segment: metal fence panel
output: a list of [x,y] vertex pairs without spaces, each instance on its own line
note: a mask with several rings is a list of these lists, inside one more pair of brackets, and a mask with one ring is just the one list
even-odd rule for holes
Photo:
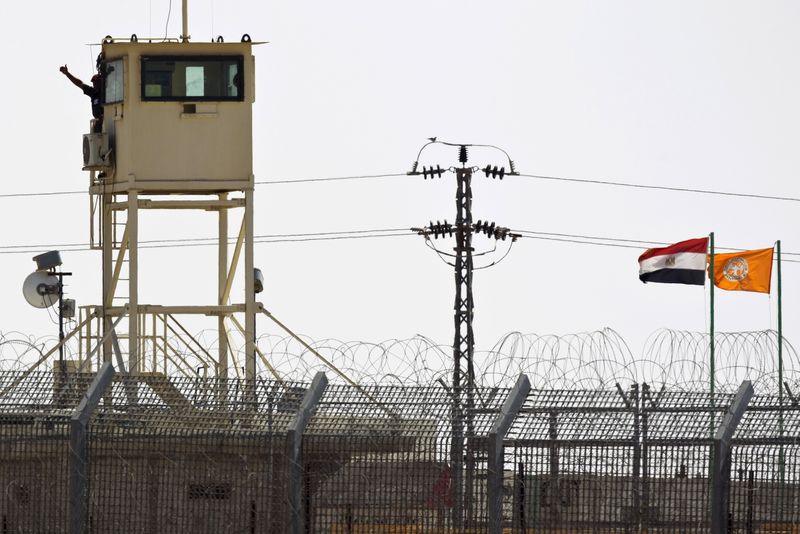
[[[196,380],[151,374],[134,377],[118,373],[88,423],[88,532],[153,533],[286,533],[291,483],[286,433],[310,384],[297,383]],[[669,390],[651,391],[645,386],[605,391],[531,390],[503,439],[501,533],[709,532],[712,503],[713,432],[733,400],[733,395]],[[338,534],[473,534],[491,532],[488,515],[488,438],[509,390],[477,388],[471,400],[438,384],[427,387],[329,385],[299,438],[301,450],[299,507],[307,532]],[[70,416],[93,380],[94,373],[1,373],[0,387],[0,532],[67,533]],[[754,397],[732,439],[728,532],[800,533],[800,410],[792,398]]]
[[733,450],[731,482],[730,515],[730,528],[732,532],[795,532],[800,530],[800,444],[775,446],[761,445],[736,445]]
[[646,475],[642,480],[642,521],[647,528],[673,532],[707,532],[710,526],[710,503],[711,487],[710,474],[712,444],[710,440],[681,443],[677,438],[674,443],[664,443],[647,447],[645,471]]
[[298,408],[305,385],[259,382],[256,386],[240,381],[195,381],[153,376],[135,380],[123,376],[114,383],[108,404],[94,414],[90,427],[90,521],[93,532],[179,533],[258,532],[281,532],[285,528],[287,488],[285,442],[285,430]]
[[0,372],[0,489],[0,532],[49,533],[67,532],[70,417],[91,380],[91,376],[74,376],[68,380],[64,375],[42,372],[38,373]]
[[730,498],[729,527],[731,532],[778,532],[795,533],[800,532],[800,407],[791,399],[763,395],[755,397],[738,428],[732,444],[731,493]]
[[460,463],[454,464],[451,450],[453,398],[448,390],[442,387],[373,387],[329,386],[304,437],[305,476],[308,523],[311,532],[353,533],[437,532],[485,532],[488,518],[486,445],[488,432],[507,394],[507,390],[487,390],[475,395],[475,409],[456,422],[464,432],[464,447],[459,454]]

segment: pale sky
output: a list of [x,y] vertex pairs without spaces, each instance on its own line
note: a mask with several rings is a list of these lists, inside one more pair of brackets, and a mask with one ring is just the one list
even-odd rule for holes
[[[190,33],[194,41],[237,40],[245,33],[266,44],[255,47],[254,170],[257,182],[407,172],[427,136],[458,143],[494,143],[509,152],[520,173],[800,198],[800,103],[800,68],[798,64],[800,4],[790,1],[408,1],[392,2],[345,0],[334,2],[192,0],[190,4]],[[87,189],[89,175],[81,170],[81,135],[88,131],[89,101],[57,71],[65,63],[77,77],[89,80],[102,36],[173,37],[181,33],[180,2],[175,0],[167,27],[168,0],[107,0],[103,2],[14,2],[3,4],[5,83],[0,87],[7,130],[0,149],[6,172],[0,194]],[[453,340],[453,273],[417,236],[256,245],[255,261],[267,279],[260,301],[287,325],[312,338],[378,341],[421,334],[447,345]],[[610,327],[619,333],[637,356],[651,333],[662,327],[703,332],[708,326],[708,287],[640,283],[636,257],[644,250],[522,238],[500,264],[474,275],[476,347],[488,349],[506,332],[565,334]],[[780,238],[787,262],[783,264],[784,335],[800,344],[798,285],[800,278],[800,202],[659,191],[510,177],[501,182],[478,175],[474,178],[474,217],[515,229],[658,242],[675,242],[715,232],[718,247],[767,248]],[[432,182],[417,176],[256,187],[256,235],[404,228],[455,217],[455,177],[451,174]],[[56,332],[46,312],[28,307],[21,295],[22,280],[35,268],[31,256],[40,251],[88,242],[88,195],[0,198],[0,246],[31,244],[55,245],[17,255],[0,248],[0,332],[18,331],[37,336]],[[216,284],[214,247],[143,250],[140,302],[171,304],[212,303]],[[777,293],[770,295],[716,291],[718,331],[764,330],[777,328]],[[139,239],[213,237],[217,219],[209,213],[167,215],[145,212]],[[63,252],[64,268],[74,273],[68,292],[80,305],[100,302],[100,253]],[[456,165],[457,151],[431,151],[427,164]],[[499,153],[473,151],[470,164],[503,164]],[[275,330],[260,318],[259,333]]]

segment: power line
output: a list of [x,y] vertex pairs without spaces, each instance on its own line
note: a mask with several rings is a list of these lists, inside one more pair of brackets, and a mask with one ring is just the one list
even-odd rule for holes
[[300,179],[289,179],[277,180],[259,181],[253,182],[257,185],[268,185],[291,184],[310,183],[336,181],[359,180],[398,177],[406,177],[407,173],[390,173],[386,174],[364,175],[350,176],[328,177]]
[[[264,234],[254,236],[254,243],[270,243],[336,240],[381,237],[396,237],[416,234],[416,232],[406,228],[376,229],[294,233]],[[580,234],[538,231],[522,229],[512,229],[522,237],[543,240],[592,245],[599,245],[620,248],[638,249],[669,245],[669,242]],[[58,249],[62,251],[80,251],[89,250],[89,243],[39,243],[35,244],[0,245],[0,254],[22,254],[44,249]],[[203,246],[209,246],[218,244],[218,237],[207,238],[183,238],[148,240],[140,240],[140,248],[157,248]],[[743,251],[748,249],[720,246],[718,250]],[[781,256],[800,256],[800,252],[789,252],[784,251]],[[236,240],[229,238],[228,243],[233,244]]]
[[[623,238],[562,233],[546,232],[527,230],[514,230],[525,237],[542,236],[550,236],[564,238],[573,238],[593,240],[618,242],[625,243],[636,243],[640,245],[635,247],[626,245],[626,248],[641,248],[641,246],[651,247],[656,246],[665,246],[673,243],[646,240]],[[748,250],[739,248],[719,246],[718,249],[734,251],[743,251]],[[800,253],[782,253],[792,255],[800,255]]]
[[516,229],[513,231],[519,233],[526,237],[533,237],[530,235],[523,235],[526,234],[532,234],[536,236],[546,236],[588,239],[606,241],[611,241],[629,243],[636,243],[641,245],[633,248],[641,248],[641,246],[646,246],[669,245],[671,243],[646,240],[619,238],[573,234],[535,231],[529,230],[520,230]]
[[[289,243],[294,242],[317,241],[409,236],[416,235],[410,229],[402,228],[359,230],[333,232],[320,232],[254,235],[254,243]],[[219,238],[183,238],[181,239],[169,239],[140,241],[139,249],[196,247],[201,246],[216,246]],[[91,250],[88,243],[73,243],[67,244],[4,245],[0,247],[0,254],[28,254],[35,251],[48,248],[59,248],[63,252],[82,252]],[[234,244],[237,240],[230,238],[227,244]]]
[[[534,174],[517,174],[518,177],[583,184],[602,185],[618,187],[711,195],[792,202],[800,202],[800,198],[776,195],[766,195],[705,189],[677,187],[605,180],[598,180]],[[256,185],[285,185],[343,181],[406,177],[408,173],[387,173],[380,174],[326,177],[295,179],[284,179],[260,181],[253,182]],[[74,191],[30,192],[0,194],[0,198],[14,198],[65,195],[86,194],[86,190]]]
[[[664,242],[657,242],[593,236],[570,234],[564,234],[541,232],[537,232],[522,230],[514,230],[524,238],[577,244],[629,249],[642,250],[642,246],[661,246],[671,244]],[[718,250],[726,250],[734,252],[740,252],[748,249],[726,247],[718,247]],[[782,257],[782,263],[800,263],[800,260],[794,259],[787,259]],[[793,256],[800,256],[800,253],[782,252],[782,256],[790,255]],[[629,243],[639,243],[642,245],[638,246]]]
[[[414,235],[409,229],[402,232],[388,233],[366,233],[369,231],[356,231],[352,232],[347,235],[324,235],[327,233],[307,234],[287,234],[271,236],[254,236],[253,243],[294,243],[312,241],[330,241],[352,239],[359,239],[410,236]],[[215,242],[189,243],[147,245],[139,248],[146,248],[150,249],[163,248],[175,248],[205,246],[212,246],[218,244]],[[236,242],[233,240],[229,240],[229,245]],[[299,236],[297,237],[286,237],[288,236]]]
[[[407,173],[390,173],[386,174],[360,175],[348,176],[326,177],[299,179],[285,179],[261,181],[254,182],[255,185],[270,185],[297,184],[340,181],[376,179],[395,177],[406,177]],[[4,194],[0,194],[0,198],[17,198],[47,196],[87,194],[88,190],[75,190],[71,191],[59,191],[27,192]]]
[[[404,228],[379,229],[296,233],[264,234],[254,236],[254,243],[293,243],[311,241],[325,241],[385,237],[396,237],[416,235],[414,231]],[[525,238],[585,245],[590,245],[641,250],[645,248],[672,244],[668,242],[602,236],[512,229]],[[63,252],[79,252],[91,250],[88,243],[56,243],[54,244],[34,244],[4,245],[0,246],[0,254],[24,254],[55,247]],[[140,249],[157,248],[176,248],[217,245],[218,238],[184,238],[149,240],[140,241]],[[718,250],[743,251],[748,249],[720,246]],[[781,256],[800,256],[800,252],[784,252]],[[783,262],[800,263],[800,260],[795,260],[783,258]],[[227,243],[234,244],[235,240],[231,238]]]
[[[800,202],[800,198],[775,195],[766,195],[705,189],[689,188],[603,180],[584,179],[558,176],[531,174],[517,174],[516,176],[528,178],[575,183],[653,190],[713,195],[768,200],[774,200],[794,202]],[[387,174],[352,176],[329,177],[289,180],[272,180],[255,182],[256,185],[294,184],[335,181],[358,180],[375,178],[404,177],[408,173]]]
[[[386,230],[361,230],[335,233],[325,232],[294,234],[279,234],[254,236],[254,244],[295,243],[344,240],[416,236],[415,232],[403,229],[388,229]],[[522,238],[565,243],[637,250],[641,251],[642,247],[666,245],[670,243],[661,242],[571,234],[525,231],[527,230],[513,230],[521,234]],[[143,241],[139,249],[181,248],[217,246],[217,238],[188,238],[186,239],[175,239]],[[57,248],[62,252],[91,252],[88,244],[54,245],[21,245],[0,247],[0,255],[28,254],[48,248]],[[784,258],[786,256],[800,256],[799,252],[782,252],[782,263],[793,263],[800,264],[800,260]],[[720,250],[739,251],[746,250],[729,247],[719,247]],[[230,239],[228,243],[234,244],[235,240]]]
[[713,195],[770,200],[788,201],[791,202],[800,202],[800,198],[793,197],[740,193],[725,191],[688,188],[654,185],[620,182],[604,180],[595,180],[543,175],[525,174],[517,174],[521,177],[531,178],[545,180],[587,184],[602,185],[641,189],[691,193]]
[[81,191],[64,191],[42,192],[11,193],[9,194],[0,194],[0,198],[11,198],[32,197],[49,196],[64,195],[85,194],[87,193],[86,189]]

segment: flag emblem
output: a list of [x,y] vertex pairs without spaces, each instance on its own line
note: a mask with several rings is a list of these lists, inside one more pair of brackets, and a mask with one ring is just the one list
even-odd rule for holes
[[731,282],[740,282],[746,278],[748,274],[748,261],[743,257],[737,256],[727,260],[724,265],[723,270],[723,275],[725,279]]

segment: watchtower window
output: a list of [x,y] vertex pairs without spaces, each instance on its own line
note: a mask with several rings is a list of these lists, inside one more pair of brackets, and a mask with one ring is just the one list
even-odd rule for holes
[[142,61],[142,100],[147,101],[243,101],[243,56],[143,56]]
[[122,101],[124,96],[123,69],[123,63],[122,59],[107,62],[104,67],[105,77],[105,88],[104,103],[110,104]]

